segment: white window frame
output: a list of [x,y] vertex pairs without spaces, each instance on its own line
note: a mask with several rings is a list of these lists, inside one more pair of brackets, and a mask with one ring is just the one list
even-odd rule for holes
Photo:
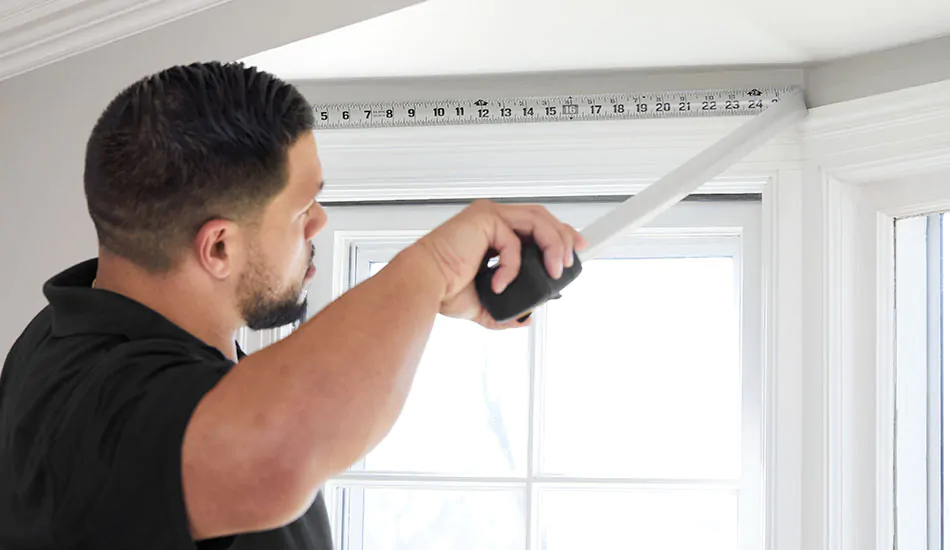
[[805,408],[804,428],[820,434],[820,440],[806,441],[803,458],[815,505],[803,518],[804,547],[831,550],[894,550],[896,542],[894,458],[895,442],[896,340],[895,319],[895,220],[950,209],[950,140],[946,129],[950,116],[950,80],[814,109],[803,129],[808,168],[804,191],[806,209],[805,246],[814,252],[804,258],[805,285],[812,293],[806,309],[805,351],[809,361],[805,371],[805,395],[814,399],[816,411]]
[[[529,550],[538,548],[531,536],[539,518],[531,503],[537,501],[539,487],[562,488],[570,486],[590,490],[631,487],[716,488],[739,492],[739,550],[757,550],[763,546],[765,516],[761,498],[765,481],[762,457],[765,453],[762,367],[763,357],[761,332],[763,325],[761,274],[761,206],[758,201],[732,201],[716,203],[689,202],[678,204],[632,236],[621,238],[601,253],[598,257],[706,256],[710,254],[730,255],[741,269],[736,284],[741,311],[742,375],[741,477],[735,482],[709,480],[664,482],[659,480],[574,478],[538,475],[539,456],[535,447],[528,461],[527,476],[498,477],[438,476],[411,474],[346,472],[327,484],[327,505],[335,522],[333,536],[338,537],[343,520],[352,521],[353,507],[346,515],[338,514],[338,487],[411,487],[501,489],[524,489],[527,508],[526,543]],[[332,295],[323,300],[336,298],[356,281],[352,274],[370,261],[385,260],[460,210],[462,206],[420,206],[369,206],[342,208],[328,207],[329,223],[323,238],[316,239],[318,255],[333,256]],[[530,331],[534,354],[531,367],[532,390],[529,399],[529,448],[534,447],[530,434],[538,434],[539,401],[541,377],[535,370],[545,352],[543,307]],[[608,211],[614,204],[544,204],[557,217],[580,228]],[[337,548],[359,548],[359,526],[349,526],[350,539],[344,544],[337,538]],[[326,292],[328,285],[313,291]]]
[[825,241],[824,253],[805,266],[809,276],[821,279],[821,307],[811,312],[817,319],[811,331],[811,347],[823,353],[817,378],[805,382],[816,385],[816,394],[823,395],[824,425],[822,446],[814,450],[827,464],[822,487],[824,512],[820,519],[822,547],[831,550],[856,550],[866,548],[889,550],[895,549],[895,483],[894,468],[896,392],[895,259],[895,223],[897,219],[950,209],[950,190],[947,185],[950,170],[943,176],[910,176],[896,180],[860,185],[843,183],[823,173],[819,181],[826,209],[815,227]]

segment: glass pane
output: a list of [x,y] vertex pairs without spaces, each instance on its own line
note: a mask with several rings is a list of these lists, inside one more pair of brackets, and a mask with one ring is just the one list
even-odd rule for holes
[[[943,401],[950,395],[950,376],[946,375],[944,358],[950,348],[950,331],[948,327],[950,320],[946,313],[950,300],[945,294],[950,287],[950,270],[946,264],[950,256],[950,222],[947,218],[947,214],[941,214],[941,222],[941,319],[942,340],[940,361],[941,379],[940,386]],[[950,506],[947,502],[947,497],[950,493],[950,480],[948,480],[948,469],[946,465],[948,460],[947,437],[950,431],[950,407],[942,403],[941,419],[943,438],[941,445],[941,485],[943,526],[950,526]],[[946,549],[950,549],[950,528],[944,528],[942,546]]]
[[[525,546],[525,513],[524,492],[519,490],[438,490],[374,488],[370,489],[347,489],[351,527],[362,499],[362,545],[353,545],[364,550],[507,550],[523,550]],[[360,537],[358,531],[350,540]]]
[[582,490],[551,490],[541,492],[539,507],[541,548],[545,550],[574,550],[584,548],[622,548],[660,550],[736,550],[738,543],[737,496],[730,492],[670,490],[666,491]]
[[584,275],[564,291],[564,299],[552,302],[549,308],[544,371],[542,469],[545,473],[602,477],[735,479],[739,476],[741,412],[740,339],[735,261],[728,257],[629,259],[588,261]]
[[928,463],[927,421],[928,409],[928,291],[928,245],[928,220],[926,216],[899,219],[895,224],[895,292],[894,297],[895,345],[895,446],[894,450],[895,472],[894,497],[895,501],[896,543],[898,548],[926,548],[928,524]]
[[403,411],[389,435],[364,459],[364,470],[473,475],[522,475],[526,472],[527,444],[529,359],[528,330],[489,331],[468,321],[438,317],[420,363],[415,382]]

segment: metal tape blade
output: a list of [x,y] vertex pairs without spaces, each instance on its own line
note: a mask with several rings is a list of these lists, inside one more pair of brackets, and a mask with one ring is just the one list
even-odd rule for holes
[[788,95],[660,179],[587,226],[581,232],[589,244],[588,248],[577,254],[581,261],[592,259],[611,241],[644,225],[715,177],[781,131],[805,117],[807,113],[802,90],[795,89]]

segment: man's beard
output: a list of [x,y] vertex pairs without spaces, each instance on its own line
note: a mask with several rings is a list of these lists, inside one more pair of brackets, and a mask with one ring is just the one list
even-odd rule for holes
[[241,277],[238,288],[238,296],[241,313],[248,327],[252,330],[263,330],[276,328],[295,323],[302,323],[306,318],[308,302],[306,298],[300,300],[303,290],[303,275],[300,283],[280,292],[271,282],[279,279],[270,273],[262,263],[254,263]]

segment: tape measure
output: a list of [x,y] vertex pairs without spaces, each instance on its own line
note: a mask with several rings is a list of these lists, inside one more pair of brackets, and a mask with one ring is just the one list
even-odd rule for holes
[[337,103],[312,106],[315,117],[315,128],[320,130],[420,126],[579,121],[591,121],[722,116],[748,116],[757,114],[797,89],[793,86],[737,89],[580,95],[565,95],[511,98],[365,103]]
[[544,253],[533,239],[523,237],[521,248],[521,265],[514,281],[498,295],[492,290],[491,284],[498,267],[489,265],[487,255],[475,279],[476,291],[484,307],[494,319],[505,322],[515,319],[521,319],[531,311],[549,300],[559,298],[561,291],[581,274],[581,263],[593,258],[609,242],[642,226],[679,201],[781,131],[804,119],[807,114],[803,91],[796,90],[773,104],[770,99],[767,106],[761,112],[648,187],[584,227],[581,233],[590,246],[579,253],[575,251],[573,266],[565,269],[560,279],[552,279],[544,263]]

